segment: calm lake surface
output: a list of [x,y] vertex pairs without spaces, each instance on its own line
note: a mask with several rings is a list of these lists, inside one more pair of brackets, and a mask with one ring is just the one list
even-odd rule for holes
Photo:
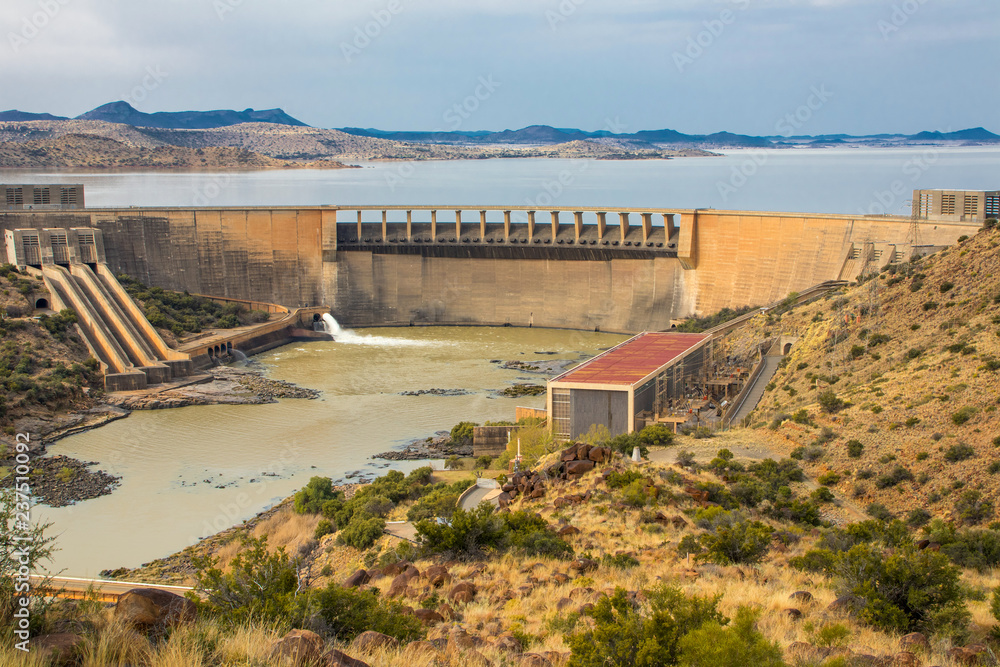
[[[130,418],[54,443],[48,451],[92,461],[122,478],[122,486],[111,495],[65,508],[36,507],[36,515],[53,522],[59,538],[55,567],[75,576],[91,576],[108,567],[131,566],[180,550],[195,540],[246,519],[302,487],[313,474],[341,478],[351,471],[379,472],[384,464],[369,457],[465,420],[511,419],[516,405],[542,407],[545,398],[497,399],[492,393],[517,381],[543,380],[499,368],[490,359],[549,359],[535,351],[557,351],[558,358],[577,359],[623,340],[613,335],[532,329],[436,328],[360,331],[351,342],[289,345],[256,358],[271,376],[323,391],[320,401],[288,400],[266,406],[210,406],[135,413]],[[0,182],[83,182],[89,206],[125,206],[395,204],[678,207],[830,213],[907,215],[913,188],[995,189],[1000,188],[1000,148],[931,148],[732,151],[722,156],[649,161],[500,160],[363,164],[361,169],[322,171],[269,171],[242,173],[48,173],[0,170]],[[464,396],[401,397],[398,392],[432,388],[467,389]],[[413,464],[392,464],[406,470]]]
[[926,147],[897,149],[786,149],[730,151],[719,157],[621,161],[513,159],[362,164],[362,169],[274,171],[239,173],[49,173],[0,171],[0,180],[7,182],[83,182],[89,206],[296,205],[402,204],[614,206],[751,210],[857,214],[882,213],[907,215],[913,188],[990,189],[1000,188],[1000,147],[941,148]]

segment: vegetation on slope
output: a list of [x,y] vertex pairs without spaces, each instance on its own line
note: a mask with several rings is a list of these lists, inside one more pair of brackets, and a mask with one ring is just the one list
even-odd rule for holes
[[994,522],[1000,495],[1000,425],[998,421],[1000,360],[1000,232],[993,226],[951,248],[914,262],[889,267],[859,285],[794,310],[776,320],[774,329],[801,336],[765,393],[746,439],[762,441],[801,460],[811,475],[836,477],[830,488],[854,497],[860,505],[877,504],[900,516],[918,510],[968,525]]
[[237,303],[221,304],[206,297],[194,296],[186,292],[176,292],[156,287],[148,287],[139,281],[124,274],[120,274],[116,277],[132,298],[138,301],[143,309],[146,317],[154,327],[168,330],[176,336],[199,332],[207,328],[227,329],[249,324],[264,322],[270,317],[266,311],[250,310]]

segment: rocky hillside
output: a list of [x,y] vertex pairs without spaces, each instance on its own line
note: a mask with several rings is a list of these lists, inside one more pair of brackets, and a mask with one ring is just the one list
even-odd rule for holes
[[752,427],[742,432],[744,440],[767,443],[773,450],[799,458],[812,476],[834,480],[831,486],[863,505],[879,504],[898,514],[920,510],[968,525],[995,522],[1000,504],[1000,269],[1000,230],[993,228],[942,252],[912,263],[888,267],[871,280],[792,311],[767,325],[771,333],[795,334],[801,337],[776,375],[752,418]]
[[242,170],[288,168],[344,168],[343,164],[331,161],[295,162],[259,154],[242,148],[221,147],[191,148],[168,145],[134,145],[112,138],[88,134],[67,134],[63,136],[29,140],[25,142],[0,142],[0,166],[7,168],[30,169],[115,169],[136,168],[198,170],[238,169]]
[[[101,164],[100,155],[77,155],[83,135],[93,144],[100,138],[117,142],[130,149],[145,149],[146,153],[129,151],[107,144],[112,156],[106,166],[143,166],[210,167],[206,155],[190,153],[181,149],[238,149],[259,155],[242,157],[245,161],[267,167],[286,166],[282,163],[268,163],[263,156],[279,160],[318,161],[318,165],[327,166],[327,161],[463,159],[549,157],[559,158],[638,159],[711,155],[698,149],[670,150],[638,146],[633,147],[587,140],[547,146],[502,145],[460,146],[407,143],[374,137],[352,135],[340,131],[258,122],[200,130],[148,128],[94,120],[0,122],[0,167],[41,168],[59,166],[97,166]],[[239,167],[240,152],[220,152],[217,161]],[[147,151],[163,150],[163,158],[157,158]]]

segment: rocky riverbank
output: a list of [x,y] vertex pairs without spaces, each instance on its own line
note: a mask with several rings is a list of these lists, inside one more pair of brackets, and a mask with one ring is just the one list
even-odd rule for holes
[[413,441],[400,450],[389,451],[374,455],[372,458],[391,460],[414,460],[443,459],[451,456],[468,457],[473,455],[473,448],[472,444],[457,443],[452,440],[448,431],[440,431],[431,437]]
[[[37,502],[53,507],[61,507],[109,494],[119,485],[121,479],[102,470],[90,470],[97,462],[83,462],[67,456],[41,457],[32,461],[29,476],[32,497]],[[0,488],[13,488],[15,480],[15,475],[10,475],[0,481]],[[4,461],[3,466],[12,468],[12,461]]]
[[176,408],[193,405],[228,404],[262,404],[275,402],[280,398],[293,398],[316,399],[321,394],[316,390],[300,387],[291,383],[265,377],[261,371],[254,369],[221,366],[209,369],[204,382],[159,390],[155,389],[138,392],[124,392],[108,396],[108,402],[129,410]]

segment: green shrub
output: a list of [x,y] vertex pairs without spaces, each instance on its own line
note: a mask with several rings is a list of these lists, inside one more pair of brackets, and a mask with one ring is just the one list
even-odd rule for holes
[[588,614],[593,620],[592,627],[566,636],[564,640],[571,650],[570,664],[576,667],[658,667],[662,665],[678,665],[681,657],[680,641],[683,637],[710,622],[722,624],[728,621],[717,609],[719,597],[687,596],[678,589],[662,585],[644,592],[644,604],[635,604],[624,589],[618,587],[612,596],[602,596]]
[[674,444],[674,435],[672,429],[665,424],[657,423],[647,425],[639,431],[639,439],[642,444],[648,446],[670,446]]
[[847,446],[848,454],[850,458],[859,458],[864,450],[864,446],[860,441],[855,439],[852,439],[847,442]]
[[994,505],[990,500],[983,498],[981,492],[977,490],[967,490],[956,500],[955,507],[955,512],[963,521],[974,526],[992,517],[994,513]]
[[244,537],[239,551],[225,572],[216,567],[217,560],[209,556],[192,556],[196,582],[195,590],[203,596],[197,603],[202,610],[218,618],[228,625],[237,626],[251,621],[276,623],[285,627],[289,620],[295,591],[298,585],[296,568],[282,546],[273,553],[268,552],[266,536],[259,539]]
[[925,312],[927,311],[934,310],[938,308],[938,303],[931,301],[923,303],[922,307]]
[[963,461],[975,456],[975,449],[970,445],[963,443],[958,443],[948,448],[944,455],[945,460],[952,463]]
[[834,647],[844,645],[851,635],[851,631],[846,625],[839,623],[826,624],[816,632],[813,638],[814,643],[818,646],[825,647]]
[[967,625],[970,615],[964,604],[959,568],[949,563],[946,555],[929,550],[919,550],[912,544],[905,544],[888,553],[880,548],[860,543],[839,556],[835,568],[837,575],[836,589],[839,595],[850,595],[859,601],[858,618],[864,622],[884,632],[903,633],[915,631],[930,633],[940,630],[960,628]]
[[717,621],[709,621],[681,638],[679,643],[680,653],[679,663],[687,667],[718,667],[728,665],[753,665],[759,667],[784,667],[783,653],[779,645],[775,642],[768,641],[755,625],[760,613],[740,605],[731,624],[725,625]]
[[362,550],[367,549],[373,545],[383,533],[385,526],[385,522],[383,518],[375,516],[366,516],[358,514],[340,531],[337,537],[338,544],[350,546]]
[[332,523],[327,519],[322,519],[318,523],[314,533],[314,538],[318,540],[327,535],[332,534],[335,530]]
[[932,517],[928,511],[920,508],[911,511],[906,520],[906,524],[914,528],[919,528],[927,524]]
[[908,469],[901,465],[896,465],[888,474],[880,476],[876,481],[877,488],[882,489],[893,487],[904,481],[912,481],[915,477]]
[[[991,602],[991,613],[994,619],[1000,624],[1000,585],[993,592]],[[994,627],[993,631],[994,637],[1000,637],[1000,625]]]
[[495,457],[488,455],[483,455],[476,458],[475,465],[476,468],[488,469],[492,463]]
[[833,390],[828,389],[818,395],[817,400],[822,410],[827,413],[835,413],[843,409],[849,405],[846,402],[839,398]]
[[294,495],[294,508],[296,513],[303,514],[315,514],[320,513],[325,502],[339,496],[332,488],[332,482],[330,478],[314,476],[310,479],[309,483]]
[[418,538],[426,553],[442,553],[453,557],[470,559],[481,558],[491,553],[502,553],[515,548],[529,556],[541,556],[563,558],[572,556],[572,548],[560,538],[549,531],[546,521],[535,514],[524,511],[496,514],[492,505],[482,502],[477,508],[467,511],[460,508],[456,509],[449,525],[423,519],[415,524]]
[[457,444],[464,445],[472,444],[474,432],[474,428],[479,425],[473,422],[463,421],[452,427],[450,433],[450,437],[453,442]]
[[810,416],[809,411],[803,408],[797,411],[792,415],[792,419],[795,423],[802,424],[810,424]]
[[640,561],[630,554],[625,553],[616,555],[605,554],[601,560],[601,564],[606,567],[621,569],[629,569],[640,565]]
[[837,484],[841,480],[841,476],[837,473],[833,471],[830,471],[820,476],[817,480],[821,485],[826,486],[832,486]]
[[311,590],[298,597],[294,615],[298,625],[315,628],[323,635],[342,643],[349,643],[361,633],[370,630],[390,636],[404,643],[420,639],[425,635],[421,623],[401,602],[382,598],[372,589],[350,589],[331,583],[325,589]]
[[699,537],[705,553],[700,557],[704,560],[724,565],[735,564],[753,564],[761,561],[769,550],[773,531],[768,525],[745,518],[741,514],[732,512],[723,512],[714,519],[710,531]]
[[969,421],[976,412],[975,408],[971,406],[965,406],[951,415],[951,421],[956,425],[962,425]]
[[890,510],[880,503],[872,503],[866,508],[866,513],[877,520],[887,522],[892,520],[894,516]]
[[812,492],[810,496],[813,500],[819,503],[825,503],[834,502],[835,497],[828,487],[820,487]]
[[609,488],[618,489],[626,487],[636,481],[643,479],[643,474],[636,470],[627,470],[623,472],[614,471],[610,473],[606,479],[606,483]]

